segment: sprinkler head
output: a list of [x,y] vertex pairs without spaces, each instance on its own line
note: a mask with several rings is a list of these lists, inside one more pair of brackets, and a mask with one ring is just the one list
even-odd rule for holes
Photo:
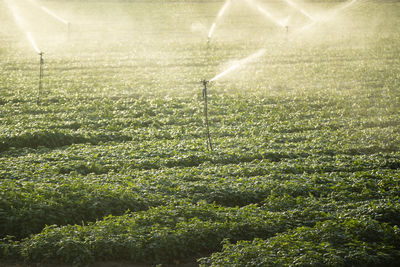
[[204,79],[200,82],[202,83],[204,87],[202,91],[203,98],[206,99],[207,93],[207,84],[210,82],[205,79]]
[[44,63],[43,56],[44,52],[40,51],[42,52],[39,52],[38,54],[40,57],[40,64],[43,64]]

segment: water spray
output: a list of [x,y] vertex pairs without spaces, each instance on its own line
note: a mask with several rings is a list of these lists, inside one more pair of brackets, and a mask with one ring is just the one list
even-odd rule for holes
[[214,22],[211,27],[209,31],[207,39],[207,43],[210,43],[212,35],[216,26],[216,23]]
[[205,79],[204,78],[201,82],[204,87],[202,92],[204,103],[204,114],[205,120],[204,118],[206,129],[207,147],[209,150],[213,151],[213,147],[212,145],[210,133],[209,129],[208,114],[208,99],[207,90],[207,86],[209,82]]
[[217,22],[225,13],[228,7],[231,2],[231,0],[226,0],[225,4],[222,7],[218,13],[218,14],[215,21],[213,23],[208,33],[208,38],[207,43],[210,43],[211,39],[215,29]]
[[264,16],[268,18],[274,23],[278,26],[281,27],[285,27],[285,25],[274,17],[273,15],[264,8],[259,5],[257,5],[257,10],[263,14]]
[[339,7],[333,11],[331,15],[327,18],[327,20],[331,19],[331,17],[335,16],[339,12],[341,12],[346,9],[354,5],[358,0],[351,0],[344,4],[340,7]]
[[55,19],[60,22],[66,26],[67,34],[67,38],[69,39],[71,27],[71,23],[67,20],[58,15],[54,12],[48,8],[39,4],[34,0],[29,0],[29,2],[38,8],[39,8],[44,12]]
[[35,51],[38,53],[39,57],[39,84],[37,94],[37,105],[41,104],[40,103],[40,97],[42,89],[43,71],[43,67],[44,63],[43,54],[44,54],[38,47],[31,33],[29,32],[27,32],[27,37]]
[[305,10],[300,7],[294,2],[291,0],[285,0],[288,5],[295,9],[302,14],[312,21],[316,21],[316,19],[310,14]]
[[286,27],[285,23],[276,18],[274,15],[265,8],[262,6],[256,3],[252,0],[246,0],[244,1],[250,5],[250,6],[254,7],[265,17],[279,27],[284,28]]
[[11,2],[8,0],[6,0],[5,3],[6,3],[14,18],[15,22],[20,29],[23,30],[27,29],[27,24],[23,17],[22,17],[18,8],[15,4],[16,3]]
[[224,14],[229,5],[231,1],[232,0],[227,0],[219,12],[217,16],[217,19],[221,18]]
[[351,0],[344,4],[340,7],[336,9],[328,16],[323,19],[321,19],[315,20],[304,26],[295,32],[298,34],[302,33],[302,32],[311,28],[317,24],[319,21],[319,23],[326,22],[330,20],[334,17],[340,12],[354,5],[358,0]]
[[251,55],[241,60],[237,61],[232,65],[228,68],[222,72],[218,74],[208,81],[211,82],[215,81],[233,71],[237,69],[245,64],[258,58],[259,57],[261,57],[266,51],[266,49],[261,49]]
[[211,82],[215,81],[233,71],[237,69],[247,63],[263,55],[266,51],[266,49],[261,49],[253,54],[239,61],[237,61],[231,66],[222,72],[218,74],[208,81],[209,80],[203,79],[201,82],[203,86],[203,90],[202,92],[204,103],[204,112],[206,131],[207,142],[207,146],[209,150],[213,151],[213,148],[210,135],[208,117],[208,102],[207,85]]
[[57,20],[62,23],[66,25],[67,31],[67,35],[69,40],[70,33],[71,23],[63,18],[59,16],[52,11],[45,7],[46,6],[41,6],[40,9]]
[[[215,30],[218,20],[222,18],[225,13],[231,2],[231,0],[226,0],[224,4],[219,11],[215,20],[211,26],[207,36],[207,44],[205,56],[204,60],[207,61],[209,60],[209,53],[211,39]],[[208,82],[205,78],[202,82],[203,86],[204,86],[203,90],[204,108],[205,120],[207,135],[207,147],[212,151],[213,149],[210,136],[209,129],[208,119],[207,102],[207,85],[209,81]]]

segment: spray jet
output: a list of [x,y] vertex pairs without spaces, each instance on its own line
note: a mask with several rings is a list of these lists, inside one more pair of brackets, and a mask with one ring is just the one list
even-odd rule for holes
[[216,26],[216,23],[214,22],[211,27],[208,34],[208,42],[210,42],[212,36]]
[[297,5],[296,3],[291,0],[286,0],[284,1],[293,8],[295,9],[312,21],[316,21],[316,19],[310,14],[305,10]]
[[41,6],[41,9],[48,14],[64,24],[68,25],[69,23],[69,22],[56,14],[55,13],[44,6]]
[[6,3],[11,12],[18,27],[22,30],[28,29],[27,28],[27,24],[26,22],[20,14],[20,13],[17,7],[12,3],[7,0],[6,1]]
[[24,29],[26,24],[24,20],[19,14],[15,7],[16,6],[10,6],[10,8],[12,12],[14,18],[19,28],[23,29],[23,27]]
[[42,52],[38,47],[35,41],[35,40],[32,35],[31,32],[27,32],[26,35],[27,33],[27,37],[35,51],[39,54],[43,53]]
[[49,15],[60,22],[66,25],[67,29],[67,33],[68,39],[70,34],[71,23],[46,7],[44,6],[40,6],[37,2],[33,0],[29,0],[33,5],[41,9],[41,10]]
[[241,60],[237,61],[231,66],[222,72],[218,74],[208,81],[211,82],[215,81],[217,80],[231,72],[256,59],[262,56],[266,51],[266,49],[261,49],[251,55]]
[[218,13],[218,14],[215,21],[213,23],[208,33],[208,38],[207,42],[209,43],[210,42],[216,26],[217,22],[225,13],[227,9],[231,2],[231,0],[226,0],[226,1]]
[[332,18],[332,17],[338,15],[336,14],[354,5],[358,0],[352,0],[344,4],[336,9],[325,19],[322,20],[328,20]]
[[42,89],[43,70],[44,61],[43,58],[43,54],[44,54],[39,48],[35,41],[35,40],[32,35],[31,32],[27,32],[27,37],[31,44],[34,50],[38,53],[39,57],[39,83],[37,95],[37,105],[41,104],[40,103],[40,96]]
[[57,20],[66,25],[67,29],[67,32],[69,38],[70,32],[70,24],[71,26],[70,22],[64,19],[56,14],[55,13],[44,6],[41,6],[41,10],[42,10]]
[[304,26],[297,31],[297,33],[300,33],[315,26],[318,22],[326,22],[330,20],[334,17],[340,12],[354,5],[358,0],[351,0],[339,7],[333,11],[326,17],[322,19],[316,20],[315,20]]
[[257,3],[256,3],[252,0],[245,0],[247,4],[248,4],[254,7],[262,14],[272,22],[276,25],[281,27],[285,27],[285,25],[270,12],[266,9]]
[[256,5],[258,11],[262,13],[264,16],[268,18],[274,23],[278,26],[283,27],[287,26],[285,25],[280,21],[274,17],[271,13],[264,8],[259,5]]
[[252,0],[245,0],[249,5],[254,7],[265,17],[270,21],[274,23],[277,26],[286,30],[286,33],[288,33],[288,23],[287,25],[288,19],[289,17],[284,20],[280,20],[277,18],[270,12],[265,8]]
[[15,6],[8,1],[6,0],[6,2],[11,11],[18,26],[22,31],[26,31],[27,38],[30,43],[35,51],[39,56],[39,84],[37,98],[37,103],[39,106],[40,98],[40,94],[42,89],[43,69],[44,62],[43,58],[43,54],[44,54],[39,48],[31,32],[27,31],[26,30],[27,26],[25,21],[20,15],[16,6]]

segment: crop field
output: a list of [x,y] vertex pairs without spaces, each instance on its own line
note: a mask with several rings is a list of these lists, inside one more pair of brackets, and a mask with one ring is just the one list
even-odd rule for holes
[[[111,0],[2,0],[0,4],[0,266],[329,266],[398,266],[400,253],[400,2],[371,0],[346,1],[242,0],[221,1]],[[209,130],[213,150],[209,149],[206,130],[202,79],[206,80]]]

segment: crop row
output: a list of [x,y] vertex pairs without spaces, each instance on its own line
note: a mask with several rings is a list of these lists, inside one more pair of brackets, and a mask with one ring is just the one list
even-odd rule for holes
[[[38,177],[50,177],[54,175],[67,174],[76,172],[84,175],[89,173],[106,174],[110,172],[119,173],[129,173],[132,169],[143,170],[159,169],[175,167],[194,167],[208,163],[222,165],[256,161],[265,161],[265,170],[259,174],[265,174],[271,170],[279,170],[285,173],[303,173],[339,171],[350,171],[367,170],[377,168],[389,168],[396,169],[399,165],[399,154],[395,152],[396,146],[385,145],[363,146],[356,147],[357,142],[352,146],[346,147],[347,143],[340,143],[332,145],[316,142],[277,143],[278,142],[264,144],[262,139],[230,138],[230,142],[221,139],[221,146],[213,154],[205,151],[204,139],[186,140],[161,140],[144,142],[104,143],[99,145],[77,144],[67,148],[52,150],[47,148],[31,149],[13,149],[0,159],[1,172],[0,177],[4,179],[25,179],[34,180]],[[237,147],[232,147],[233,143]]]
[[380,265],[391,266],[396,266],[400,258],[399,248],[400,234],[398,227],[368,219],[359,220],[352,218],[331,220],[319,222],[313,227],[300,227],[267,239],[258,238],[251,241],[242,241],[234,243],[226,241],[221,252],[215,253],[211,256],[200,260],[202,266],[289,266],[293,265],[322,266],[376,266]]
[[[339,96],[333,97],[308,98],[292,101],[283,99],[255,97],[252,101],[242,100],[240,96],[232,97],[215,97],[209,103],[211,132],[217,143],[222,142],[228,137],[240,137],[245,139],[235,138],[235,142],[247,142],[250,137],[252,148],[269,146],[274,143],[292,143],[300,148],[307,150],[318,148],[327,150],[332,149],[332,153],[357,153],[357,150],[373,153],[383,148],[382,152],[396,151],[399,143],[397,136],[400,123],[395,111],[396,99],[389,106],[382,96],[374,99],[374,105],[366,105],[368,96],[348,99]],[[13,147],[20,148],[27,147],[36,148],[41,146],[55,148],[73,144],[86,143],[96,144],[112,141],[116,142],[172,139],[177,140],[199,138],[204,135],[201,101],[197,98],[189,100],[146,100],[122,99],[114,101],[110,98],[100,100],[82,99],[75,106],[63,102],[62,108],[58,108],[61,103],[54,103],[38,108],[25,104],[5,104],[1,108],[4,112],[1,118],[3,123],[0,138],[0,151],[7,151]],[[280,149],[283,145],[279,147],[275,145],[274,149]]]
[[[398,219],[384,217],[391,211],[398,215],[400,207],[396,204],[385,202],[376,204],[372,203],[350,206],[350,213],[313,211],[311,208],[290,210],[285,212],[270,212],[253,204],[242,208],[229,208],[206,204],[179,204],[171,206],[162,206],[145,211],[119,216],[109,216],[103,220],[83,225],[56,227],[46,227],[41,233],[19,241],[14,241],[9,238],[3,239],[1,253],[6,256],[24,259],[30,262],[49,262],[55,260],[67,263],[86,264],[97,260],[106,260],[121,259],[147,263],[169,262],[189,256],[200,255],[220,249],[222,240],[228,239],[232,242],[257,238],[268,239],[264,244],[257,239],[251,243],[241,242],[237,246],[244,248],[246,253],[242,255],[235,253],[236,246],[224,246],[223,252],[212,255],[211,260],[218,264],[238,260],[242,257],[247,260],[288,261],[295,260],[299,256],[297,249],[305,248],[304,260],[318,256],[316,262],[334,260],[336,255],[341,264],[351,263],[355,264],[368,263],[371,259],[376,264],[391,262],[397,258],[399,232],[397,227]],[[326,250],[334,253],[328,258],[319,254]],[[267,257],[269,248],[276,252],[277,257]],[[284,249],[290,249],[289,258],[283,258]],[[261,251],[260,258],[251,253],[256,249]],[[348,253],[357,253],[364,251],[362,255],[344,256]],[[294,247],[288,242],[294,240]],[[300,243],[305,241],[305,247]],[[368,248],[362,250],[363,246]]]
[[[67,174],[55,173],[51,166],[38,164],[38,172],[25,173],[25,177],[3,178],[1,185],[1,215],[0,224],[2,228],[1,236],[10,235],[22,237],[39,232],[46,225],[54,224],[61,225],[93,221],[110,214],[119,215],[129,210],[133,211],[146,210],[151,207],[184,201],[195,203],[201,201],[227,206],[244,206],[255,203],[264,204],[274,211],[281,209],[279,203],[285,203],[283,207],[291,208],[299,200],[307,198],[338,202],[343,201],[357,201],[387,199],[397,200],[400,187],[398,167],[391,165],[391,159],[387,157],[372,156],[368,159],[358,158],[351,163],[348,158],[335,158],[336,169],[330,169],[326,166],[332,158],[321,161],[306,161],[301,163],[297,160],[287,160],[282,162],[258,161],[222,165],[213,163],[204,163],[196,167],[177,167],[145,170],[141,168],[136,170],[128,166],[123,173],[109,172],[105,174],[79,174],[80,165],[75,165],[75,170]],[[102,167],[82,165],[95,170]],[[26,168],[18,165],[19,170]]]

